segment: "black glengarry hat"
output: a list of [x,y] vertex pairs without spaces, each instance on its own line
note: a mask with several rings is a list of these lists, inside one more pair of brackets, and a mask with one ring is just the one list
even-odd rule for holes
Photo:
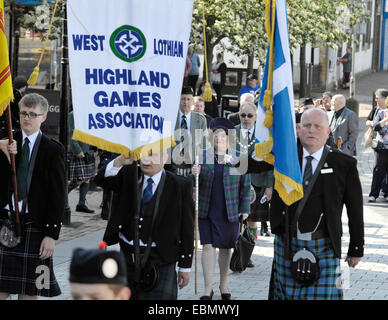
[[192,87],[190,86],[183,86],[182,89],[181,93],[182,95],[185,94],[190,94],[194,96],[194,91]]
[[69,281],[74,283],[95,284],[108,284],[127,285],[127,275],[125,259],[122,253],[118,251],[108,251],[96,249],[87,249],[77,248],[74,249],[70,267],[70,276]]

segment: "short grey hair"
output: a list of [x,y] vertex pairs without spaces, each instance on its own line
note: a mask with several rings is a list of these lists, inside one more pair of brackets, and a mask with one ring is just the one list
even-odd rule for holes
[[37,106],[41,107],[42,112],[46,114],[48,111],[49,104],[46,98],[36,93],[30,93],[23,96],[19,103],[19,110],[22,105],[28,108],[33,108]]
[[241,113],[242,109],[248,106],[252,108],[252,110],[253,108],[256,114],[257,112],[257,108],[255,104],[251,102],[244,102],[240,107],[240,111]]
[[[244,103],[246,99],[251,98],[251,101],[250,102],[253,102],[255,98],[253,94],[249,92],[247,92],[245,93],[240,96],[240,101],[242,105]],[[250,101],[246,101],[248,102]]]
[[327,111],[324,110],[320,108],[311,108],[306,110],[302,113],[301,120],[300,119],[301,124],[303,123],[303,119],[307,113],[308,116],[309,114],[315,112],[315,113],[319,113],[324,117],[326,124],[327,122],[327,127],[329,127],[329,120],[328,116]]

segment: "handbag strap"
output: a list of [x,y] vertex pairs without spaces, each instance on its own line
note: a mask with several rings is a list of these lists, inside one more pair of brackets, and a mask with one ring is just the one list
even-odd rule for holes
[[140,271],[145,265],[148,259],[151,249],[152,233],[157,214],[158,214],[159,205],[162,191],[163,191],[165,180],[165,172],[163,171],[158,187],[156,191],[156,199],[151,226],[149,233],[149,235],[145,252],[140,261],[139,254],[140,249],[139,238],[139,212],[135,215],[134,224],[134,232],[135,260],[135,264],[136,268],[140,268],[135,274],[135,282],[138,282],[140,278]]
[[165,180],[165,173],[163,170],[162,175],[158,187],[156,191],[156,201],[155,206],[153,212],[153,216],[151,226],[147,243],[147,246],[141,262],[141,267],[142,269],[145,265],[149,256],[151,249],[152,234],[157,214],[158,214],[159,209],[159,205],[162,191],[163,191]]

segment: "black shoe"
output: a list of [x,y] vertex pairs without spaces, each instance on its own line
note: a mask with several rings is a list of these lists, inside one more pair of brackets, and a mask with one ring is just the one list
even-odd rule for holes
[[250,258],[247,265],[248,268],[253,268],[255,266]]
[[81,205],[77,205],[76,207],[76,211],[78,212],[93,213],[94,213],[94,210],[90,210],[85,204]]
[[214,292],[212,289],[210,296],[202,296],[201,295],[200,300],[212,300],[213,294],[214,296]]
[[222,293],[220,288],[221,296],[222,300],[231,300],[231,293]]

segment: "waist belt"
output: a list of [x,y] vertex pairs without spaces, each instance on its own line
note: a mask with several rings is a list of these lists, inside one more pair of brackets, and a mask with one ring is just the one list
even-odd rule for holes
[[316,231],[312,233],[301,233],[302,236],[302,239],[299,237],[298,236],[297,232],[294,232],[292,236],[300,240],[304,240],[303,237],[304,235],[308,235],[311,234],[311,240],[316,240],[329,237],[329,235],[326,229],[325,229],[316,230]]

